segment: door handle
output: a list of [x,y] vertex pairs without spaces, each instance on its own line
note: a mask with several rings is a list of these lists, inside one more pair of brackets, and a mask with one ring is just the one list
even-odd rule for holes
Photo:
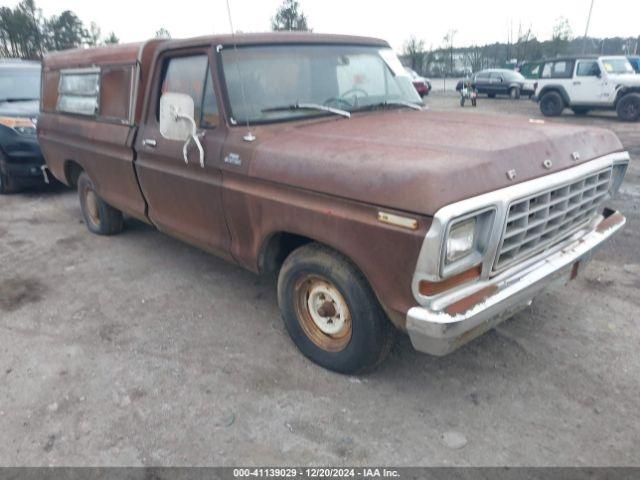
[[157,145],[157,141],[154,139],[143,139],[142,144],[142,145],[146,147],[155,148]]
[[581,82],[579,81],[575,81],[574,80],[573,85],[581,85]]

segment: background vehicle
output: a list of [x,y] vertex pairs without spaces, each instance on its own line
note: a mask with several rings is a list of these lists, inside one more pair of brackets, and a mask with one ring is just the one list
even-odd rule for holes
[[[525,83],[524,77],[519,73],[512,70],[502,69],[487,69],[474,74],[471,78],[472,85],[479,94],[487,94],[489,98],[493,98],[497,95],[507,95],[513,99],[519,99]],[[456,90],[459,91],[463,88],[463,82],[461,79],[456,86]]]
[[577,115],[583,115],[594,109],[615,109],[619,118],[625,121],[637,121],[640,117],[640,75],[636,74],[626,57],[622,56],[604,56],[596,57],[565,57],[546,61],[537,84],[535,100],[539,102],[541,112],[547,116],[559,116],[565,108],[570,108]]
[[417,74],[415,71],[408,67],[405,67],[405,69],[410,76],[413,84],[416,90],[421,97],[428,95],[431,90],[431,84],[430,80]]
[[635,72],[640,74],[640,56],[628,56],[627,58],[630,63],[632,66]]
[[[424,110],[411,80],[388,43],[378,39],[305,33],[273,33],[167,40],[50,54],[43,61],[43,101],[37,133],[52,173],[63,182],[77,186],[82,214],[91,233],[113,235],[123,229],[123,212],[187,242],[258,273],[278,274],[277,299],[287,331],[300,351],[319,365],[344,373],[357,373],[377,366],[390,351],[396,329],[408,333],[417,350],[437,355],[449,353],[528,304],[537,293],[572,275],[574,262],[586,262],[593,251],[625,225],[623,215],[601,208],[622,182],[629,157],[613,132],[585,128],[533,124],[526,120],[457,114],[433,114]],[[564,195],[567,200],[552,205],[543,203]],[[518,131],[505,140],[505,129]],[[582,159],[571,157],[579,149]]]
[[523,62],[519,67],[518,71],[525,79],[522,89],[522,94],[531,97],[535,92],[535,86],[536,82],[540,75],[544,62],[540,61],[538,62]]
[[1,60],[0,65],[0,193],[6,193],[18,191],[22,187],[43,184],[45,179],[41,168],[44,164],[44,160],[37,142],[36,131],[37,118],[39,110],[40,86],[40,63],[16,60]]

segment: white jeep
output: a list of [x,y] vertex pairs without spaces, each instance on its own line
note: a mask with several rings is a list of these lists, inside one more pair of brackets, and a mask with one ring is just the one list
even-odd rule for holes
[[637,74],[625,56],[611,56],[587,57],[565,57],[545,61],[536,84],[534,100],[539,102],[541,112],[546,116],[559,116],[565,108],[570,108],[577,115],[583,115],[594,109],[615,109],[619,118],[625,121],[637,121],[640,117],[640,74]]

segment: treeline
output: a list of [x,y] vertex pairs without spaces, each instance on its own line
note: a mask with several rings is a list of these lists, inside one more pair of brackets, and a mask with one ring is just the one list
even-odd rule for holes
[[593,54],[608,55],[625,55],[640,54],[640,35],[636,37],[587,38],[581,37],[572,37],[571,28],[565,19],[558,19],[551,39],[543,41],[537,39],[530,30],[520,34],[511,42],[501,42],[480,46],[455,47],[452,39],[453,35],[450,31],[443,41],[444,46],[433,49],[426,49],[423,42],[413,37],[406,41],[402,57],[403,62],[422,75],[438,77],[443,76],[461,76],[487,68],[513,67],[527,61],[534,61],[564,55]]
[[120,41],[113,32],[103,38],[99,27],[93,21],[87,28],[74,12],[67,10],[48,18],[44,17],[41,10],[35,6],[35,0],[23,0],[14,8],[0,7],[0,56],[4,57],[30,59],[40,59],[45,52],[87,46],[118,43]]

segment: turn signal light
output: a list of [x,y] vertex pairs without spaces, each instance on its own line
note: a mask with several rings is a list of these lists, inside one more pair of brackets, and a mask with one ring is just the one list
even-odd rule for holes
[[480,277],[482,266],[478,265],[471,269],[449,278],[440,282],[431,282],[423,280],[419,282],[419,294],[426,296],[432,296],[443,292],[468,282],[479,279]]

